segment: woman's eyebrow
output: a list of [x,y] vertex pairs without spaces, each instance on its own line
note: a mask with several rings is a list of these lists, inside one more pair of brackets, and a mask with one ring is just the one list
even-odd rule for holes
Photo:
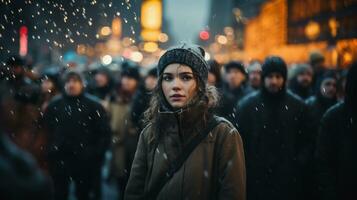
[[178,73],[181,74],[188,75],[186,74],[190,75],[193,75],[193,73],[191,72],[182,72]]

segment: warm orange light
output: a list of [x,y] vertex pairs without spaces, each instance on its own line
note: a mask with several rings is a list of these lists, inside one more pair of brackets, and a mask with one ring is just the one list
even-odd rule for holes
[[112,24],[112,32],[113,36],[118,37],[120,38],[122,33],[122,23],[120,18],[118,17],[117,17],[113,19]]
[[82,44],[78,45],[77,46],[77,53],[80,55],[84,55],[86,52],[86,46]]
[[143,28],[150,29],[159,29],[161,28],[162,20],[162,8],[161,1],[159,0],[147,0],[142,3],[141,14],[141,23]]
[[154,42],[158,41],[160,33],[161,33],[162,17],[162,5],[161,0],[146,0],[142,3],[141,12],[141,24],[142,28],[141,37],[142,37],[144,41],[149,41]]
[[147,29],[143,29],[141,33],[141,35],[145,42],[146,41],[150,41],[154,42],[158,41],[159,36],[161,32],[160,30],[153,30]]
[[320,33],[320,27],[318,23],[313,21],[310,21],[305,28],[305,33],[307,37],[311,40],[313,40],[317,38],[318,38],[318,37]]
[[111,34],[111,30],[109,26],[105,26],[101,28],[100,34],[103,36],[107,36]]
[[144,44],[144,50],[151,53],[157,51],[158,49],[158,44],[154,42],[148,42]]
[[169,38],[167,34],[163,33],[160,33],[158,37],[158,41],[163,43],[167,42]]
[[218,43],[223,45],[227,44],[228,41],[226,36],[222,35],[218,35],[220,36],[217,36],[217,41]]

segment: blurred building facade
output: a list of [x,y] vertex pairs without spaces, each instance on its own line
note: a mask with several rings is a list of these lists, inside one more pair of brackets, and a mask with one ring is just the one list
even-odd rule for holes
[[320,51],[326,56],[326,65],[333,67],[339,66],[344,67],[351,63],[352,61],[357,59],[357,24],[355,22],[357,18],[357,0],[351,0],[342,1],[334,0],[270,0],[261,5],[260,15],[248,20],[245,27],[244,50],[244,57],[247,59],[258,59],[262,60],[266,55],[280,55],[289,63],[305,61],[308,60],[308,53],[312,51]]
[[[281,56],[289,63],[304,62],[308,61],[309,53],[315,51],[321,52],[326,58],[326,66],[333,67],[347,67],[352,61],[357,59],[357,24],[355,23],[357,16],[357,0],[347,0],[343,1],[335,0],[264,0],[242,1],[235,1],[225,0],[229,1],[230,7],[215,7],[220,3],[213,1],[212,5],[211,17],[209,21],[211,37],[209,42],[201,42],[206,48],[219,62],[224,63],[230,60],[243,60],[247,62],[254,60],[262,60],[269,55],[276,55]],[[222,23],[219,27],[217,24],[221,15],[226,17],[221,19],[228,22]]]

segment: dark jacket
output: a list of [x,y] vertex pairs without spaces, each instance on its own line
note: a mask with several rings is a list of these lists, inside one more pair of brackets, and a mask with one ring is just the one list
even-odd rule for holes
[[[212,132],[197,146],[182,166],[164,186],[156,198],[158,199],[245,199],[245,168],[243,147],[241,139],[238,132],[231,123],[225,121],[214,128]],[[125,195],[125,199],[146,199],[145,194],[157,186],[158,182],[164,177],[170,163],[173,162],[195,135],[199,133],[205,127],[205,123],[198,111],[186,110],[179,114],[169,113],[159,113],[159,124],[149,124],[143,131],[140,137],[137,149]],[[154,150],[154,142],[157,138],[159,142],[158,147]]]
[[247,168],[247,199],[251,200],[260,199],[300,199],[303,192],[303,177],[305,169],[305,165],[311,153],[311,148],[312,140],[309,133],[308,124],[307,107],[299,98],[289,92],[284,91],[274,97],[263,89],[252,94],[241,100],[238,107],[238,129],[241,134],[245,148]]
[[331,99],[324,97],[320,94],[320,93],[316,95],[311,97],[306,100],[306,103],[309,107],[310,112],[311,112],[315,133],[317,133],[320,121],[324,113],[331,107],[338,102],[336,98]]
[[87,94],[82,94],[77,97],[72,97],[65,95],[54,98],[49,105],[44,115],[44,120],[49,136],[48,157],[52,160],[61,159],[71,157],[78,161],[100,160],[104,157],[104,152],[109,148],[111,133],[109,123],[106,112],[99,102],[94,97]]
[[143,113],[147,110],[150,104],[150,100],[152,95],[152,92],[145,89],[145,87],[141,87],[143,88],[138,89],[133,98],[133,101],[131,105],[131,119],[134,126],[140,131],[144,128],[142,124],[143,117]]
[[343,102],[334,106],[328,110],[322,119],[321,126],[317,142],[316,151],[316,172],[318,180],[319,194],[320,199],[328,200],[349,199],[357,199],[356,185],[357,175],[357,161],[356,157],[357,153],[357,114],[353,113],[352,109]]
[[52,194],[52,190],[49,179],[44,176],[36,165],[35,161],[31,157],[29,154],[21,150],[15,145],[2,133],[0,133],[0,199],[8,200],[29,199],[47,200],[51,199]]
[[245,96],[247,91],[245,90],[243,86],[240,87],[235,89],[223,88],[225,89],[223,89],[220,102],[218,106],[215,110],[215,114],[222,117],[226,118],[229,121],[235,126],[236,126],[236,106],[240,99],[241,99]]

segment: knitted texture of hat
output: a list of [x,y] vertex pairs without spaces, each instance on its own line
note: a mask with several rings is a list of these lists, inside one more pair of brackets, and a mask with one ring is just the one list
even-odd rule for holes
[[195,45],[191,45],[183,44],[183,45],[169,49],[160,59],[158,65],[158,75],[160,76],[168,65],[175,63],[184,64],[190,67],[197,74],[199,79],[205,84],[207,83],[208,75],[208,70],[209,68],[207,63],[204,59],[204,54],[205,56],[204,50],[200,47]]

